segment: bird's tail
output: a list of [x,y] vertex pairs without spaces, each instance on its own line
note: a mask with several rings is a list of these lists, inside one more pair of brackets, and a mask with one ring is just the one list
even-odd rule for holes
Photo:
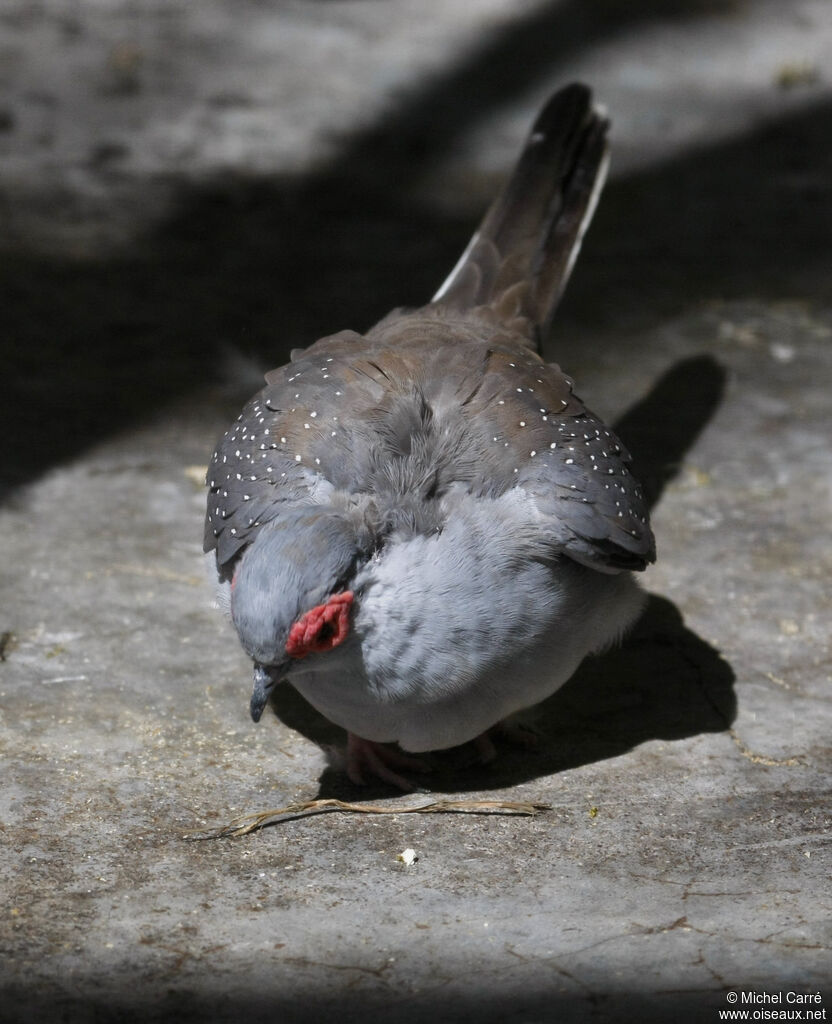
[[479,306],[489,306],[500,319],[526,331],[535,342],[544,337],[571,272],[603,184],[608,163],[607,131],[609,123],[592,105],[590,89],[577,83],[555,92],[538,115],[514,171],[485,216],[458,263],[431,301],[447,308],[470,309]]

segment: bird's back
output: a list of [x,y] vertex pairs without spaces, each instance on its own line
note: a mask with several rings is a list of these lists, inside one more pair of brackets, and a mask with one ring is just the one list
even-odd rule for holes
[[286,366],[269,373],[266,387],[251,401],[216,450],[209,475],[212,493],[206,527],[206,545],[217,549],[219,565],[230,564],[261,527],[294,502],[363,499],[374,502],[382,531],[398,528],[428,531],[441,526],[440,501],[452,486],[462,486],[474,496],[497,496],[516,486],[538,496],[568,554],[614,568],[640,568],[651,555],[652,544],[643,497],[627,466],[629,458],[620,441],[574,394],[571,380],[555,365],[547,364],[530,348],[526,337],[506,329],[487,306],[464,315],[438,305],[392,314],[365,336],[347,331],[319,341]]

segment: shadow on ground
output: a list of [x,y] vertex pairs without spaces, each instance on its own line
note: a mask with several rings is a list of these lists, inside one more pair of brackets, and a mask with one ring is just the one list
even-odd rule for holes
[[569,1023],[596,1020],[637,1020],[645,1022],[664,1022],[671,1018],[687,1022],[711,1020],[725,1000],[722,992],[674,992],[662,997],[641,995],[637,988],[617,981],[614,993],[603,994],[596,990],[566,995],[556,990],[556,984],[542,982],[508,994],[495,984],[492,990],[486,985],[477,997],[448,992],[448,978],[437,982],[440,995],[395,992],[382,983],[377,994],[345,990],[337,1000],[320,998],[314,991],[306,992],[303,997],[289,998],[282,992],[268,992],[268,986],[246,996],[221,994],[210,999],[198,992],[172,990],[154,1000],[145,992],[135,991],[135,979],[125,979],[122,995],[82,1002],[66,997],[48,1003],[33,993],[0,992],[13,1005],[29,1007],[29,1014],[8,1020],[59,1020],[66,1023],[117,1021],[121,1024],[146,1024],[174,1020],[181,1024],[210,1020],[215,1024],[245,1020],[250,1024],[278,1020],[283,1024],[310,1024],[334,1020],[342,1024],[374,1024],[394,1018],[402,1024],[417,1024],[423,1020],[444,1024],[470,1019],[482,1024],[510,1024],[533,1020]]
[[676,476],[686,454],[717,410],[723,398],[726,379],[726,372],[712,357],[703,355],[682,360],[666,371],[645,397],[631,407],[615,424],[615,430],[633,455],[632,469],[636,478],[640,481],[648,506],[651,510],[658,504],[666,484]]

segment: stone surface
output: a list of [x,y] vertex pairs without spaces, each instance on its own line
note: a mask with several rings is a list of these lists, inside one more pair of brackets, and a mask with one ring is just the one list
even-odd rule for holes
[[[417,2],[37,4],[20,0],[1,10],[4,98],[0,106],[0,189],[5,198],[0,274],[8,395],[1,410],[6,480],[0,524],[6,543],[0,603],[0,838],[0,1019],[11,1021],[494,1021],[717,1020],[730,992],[818,992],[829,1009],[832,932],[829,884],[832,456],[830,445],[832,158],[830,154],[832,13],[826,3],[687,2],[579,5],[478,0],[444,4],[429,18]],[[569,685],[530,715],[544,742],[532,753],[503,746],[493,766],[473,766],[465,750],[436,756],[431,788],[439,797],[542,801],[552,808],[535,818],[425,815],[296,817],[245,838],[186,843],[185,831],[320,795],[404,808],[432,799],[349,787],[329,751],[344,739],[287,690],[256,728],[246,714],[251,670],[212,600],[201,557],[201,466],[261,371],[323,332],[366,327],[393,305],[423,300],[452,264],[546,90],[575,76],[591,82],[615,119],[617,164],[548,347],[594,410],[617,422],[652,496],[660,562],[645,575],[649,609],[622,649],[586,663]]]

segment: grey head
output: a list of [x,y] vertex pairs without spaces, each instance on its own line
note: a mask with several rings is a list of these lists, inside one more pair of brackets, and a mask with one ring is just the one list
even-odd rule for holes
[[286,675],[295,661],[309,654],[328,650],[340,644],[348,634],[352,596],[349,586],[357,568],[367,557],[369,545],[367,532],[348,515],[314,505],[288,510],[261,528],[252,543],[246,548],[235,569],[231,587],[231,615],[243,648],[255,662],[255,685],[251,703],[252,719],[258,721],[272,688]]

